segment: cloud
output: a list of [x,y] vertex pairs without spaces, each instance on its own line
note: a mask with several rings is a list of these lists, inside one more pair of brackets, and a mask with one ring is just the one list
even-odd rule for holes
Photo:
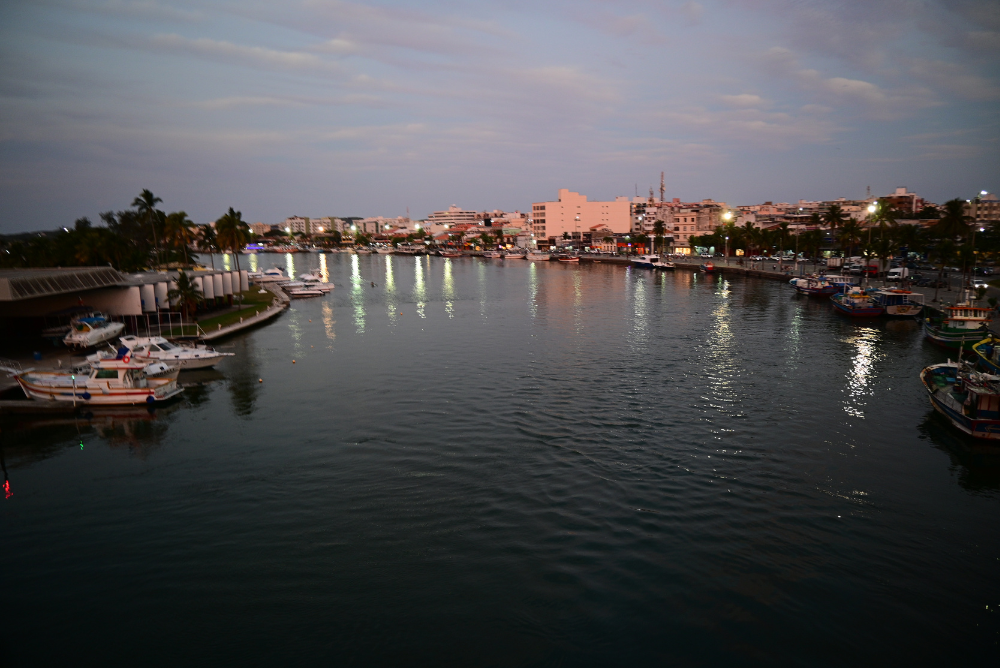
[[146,45],[153,49],[178,55],[193,55],[238,65],[281,70],[295,70],[330,76],[342,77],[347,73],[342,66],[337,63],[328,61],[314,54],[292,51],[284,51],[258,46],[246,46],[205,38],[189,39],[176,34],[159,34],[145,40],[132,40],[132,44],[138,46]]
[[971,71],[968,66],[937,60],[931,60],[920,59],[914,61],[911,70],[913,76],[930,84],[967,100],[994,100],[1000,98],[1000,84],[995,80],[982,77]]
[[931,89],[912,85],[906,88],[885,90],[872,82],[840,76],[826,76],[817,70],[800,67],[797,57],[788,49],[774,46],[761,56],[766,70],[779,79],[792,83],[801,90],[812,95],[823,103],[844,109],[858,109],[870,116],[883,119],[895,118],[913,110],[941,104]]
[[721,98],[724,103],[729,106],[734,107],[746,108],[750,107],[754,108],[766,106],[763,99],[759,95],[753,94],[739,94],[737,95],[722,95]]

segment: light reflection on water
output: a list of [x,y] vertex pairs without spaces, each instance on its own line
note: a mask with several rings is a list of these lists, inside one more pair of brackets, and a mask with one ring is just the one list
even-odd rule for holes
[[[319,664],[345,646],[360,665],[404,665],[417,656],[434,663],[519,665],[807,665],[987,663],[978,659],[995,650],[996,624],[985,611],[1000,541],[988,528],[998,512],[999,476],[976,457],[953,457],[956,435],[931,412],[915,377],[920,368],[947,355],[921,343],[918,328],[876,325],[854,330],[844,346],[845,322],[817,303],[797,300],[783,283],[632,271],[615,266],[483,262],[478,259],[330,256],[330,279],[340,287],[324,297],[296,302],[272,324],[220,343],[235,356],[169,408],[101,429],[63,425],[31,437],[0,430],[0,449],[14,489],[4,516],[4,591],[9,637],[29,644],[30,665],[74,665],[73,657],[111,651],[114,664],[199,664],[225,654],[242,664],[281,665],[291,655]],[[426,317],[392,319],[388,304],[408,301],[412,286]],[[855,388],[866,418],[862,430],[842,404]],[[320,261],[299,255],[301,270],[313,272]],[[464,653],[455,637],[476,639]],[[337,318],[354,324],[335,333]]]
[[426,318],[426,301],[426,289],[424,275],[424,268],[421,255],[414,257],[414,282],[413,297],[416,302],[417,315],[421,318]]
[[350,258],[351,301],[353,309],[355,329],[358,334],[363,334],[365,331],[365,310],[364,283],[360,273],[360,259],[358,255],[351,253]]
[[327,257],[326,253],[319,253],[319,266],[321,282],[324,283],[329,283],[329,271],[327,263]]
[[852,366],[847,375],[847,386],[846,390],[848,398],[844,403],[844,410],[851,416],[861,418],[865,417],[864,409],[871,394],[870,383],[875,373],[875,365],[882,357],[879,346],[882,337],[880,331],[873,327],[857,327],[857,334],[846,341],[857,349],[852,361]]
[[452,258],[443,258],[443,278],[442,293],[445,305],[445,311],[450,319],[454,319],[455,307],[454,303],[455,295],[455,290],[454,281],[452,273]]
[[249,256],[249,266],[251,272],[259,272],[259,267],[258,254],[254,253]]
[[223,268],[227,271],[231,271],[232,269],[231,261],[231,257],[229,253],[224,253],[222,258],[223,264]]

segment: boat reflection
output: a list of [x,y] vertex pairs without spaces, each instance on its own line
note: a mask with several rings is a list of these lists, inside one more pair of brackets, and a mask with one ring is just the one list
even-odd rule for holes
[[932,409],[928,409],[928,413],[918,427],[919,433],[949,457],[953,471],[957,474],[957,481],[962,488],[972,492],[993,492],[1000,491],[1000,447],[995,442],[985,443],[964,435],[954,429],[946,418]]

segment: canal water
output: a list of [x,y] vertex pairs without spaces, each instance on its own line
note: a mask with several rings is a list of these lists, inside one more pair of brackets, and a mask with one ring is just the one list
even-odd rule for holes
[[235,355],[211,371],[183,374],[184,398],[157,411],[125,410],[67,419],[7,420],[0,435],[9,495],[2,503],[3,665],[11,665],[783,665],[995,665],[1000,637],[1000,457],[957,436],[930,408],[916,374],[947,355],[923,341],[914,321],[853,322],[833,314],[828,302],[797,296],[782,282],[636,270],[605,264],[573,265],[460,258],[297,254],[239,258],[263,269],[275,263],[319,272],[336,287],[326,297],[297,301],[274,322],[220,344]]

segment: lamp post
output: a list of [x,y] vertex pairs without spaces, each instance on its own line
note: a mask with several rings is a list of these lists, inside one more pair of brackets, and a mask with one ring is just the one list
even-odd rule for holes
[[[727,211],[722,215],[723,221],[724,219],[726,225],[729,225],[731,220],[733,216],[731,211]],[[727,265],[729,265],[728,244],[729,237],[727,234],[725,237],[725,260]]]

